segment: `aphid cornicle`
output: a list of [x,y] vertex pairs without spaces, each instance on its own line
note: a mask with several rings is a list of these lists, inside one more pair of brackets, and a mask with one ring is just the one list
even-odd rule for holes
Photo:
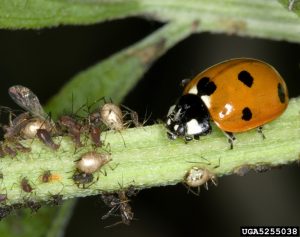
[[39,139],[40,140],[46,145],[51,148],[51,149],[56,150],[58,149],[60,145],[54,143],[54,142],[50,134],[47,130],[43,129],[37,129],[36,131],[36,135]]
[[79,160],[77,162],[76,166],[79,171],[84,173],[91,174],[97,171],[111,160],[110,155],[109,153],[100,153],[92,151],[93,152],[88,152],[83,154]]
[[258,128],[280,116],[286,109],[289,101],[287,88],[285,82],[277,71],[271,65],[255,59],[241,58],[229,60],[213,66],[202,72],[189,82],[185,86],[183,93],[175,105],[171,106],[167,117],[166,126],[168,130],[168,136],[171,140],[181,136],[187,141],[206,135],[211,132],[210,119],[227,135],[231,144],[234,139],[233,133],[240,132],[244,132],[254,128]]

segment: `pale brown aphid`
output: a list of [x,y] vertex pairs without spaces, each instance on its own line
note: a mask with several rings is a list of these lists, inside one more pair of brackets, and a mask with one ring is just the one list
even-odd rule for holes
[[51,131],[51,125],[46,121],[39,118],[31,118],[33,119],[29,119],[22,129],[21,128],[20,135],[25,139],[32,139],[36,137],[38,128],[39,129],[43,129],[49,131],[47,132]]
[[100,109],[100,116],[103,123],[108,127],[113,130],[115,130],[119,131],[124,129],[123,113],[122,112],[119,106],[116,105],[112,103],[105,103]]
[[245,164],[246,165],[242,165],[238,167],[236,167],[233,171],[233,173],[239,176],[243,176],[250,172],[252,168],[251,165]]
[[217,185],[217,177],[207,169],[205,168],[196,167],[192,167],[186,174],[184,178],[184,181],[189,187],[194,188],[198,188],[203,185],[204,185],[205,188],[208,189],[208,181],[212,181],[212,182],[216,187]]
[[111,155],[108,153],[99,153],[92,151],[93,152],[88,152],[82,155],[80,159],[77,163],[76,166],[79,171],[87,174],[91,174],[95,172],[105,165],[106,164],[111,161]]

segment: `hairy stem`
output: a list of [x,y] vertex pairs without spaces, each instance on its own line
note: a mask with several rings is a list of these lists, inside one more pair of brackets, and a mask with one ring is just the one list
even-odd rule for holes
[[[213,133],[205,137],[201,137],[201,141],[193,141],[186,144],[180,139],[173,141],[167,139],[164,125],[156,125],[138,128],[126,129],[120,132],[110,131],[102,135],[102,139],[106,138],[104,143],[109,144],[112,160],[98,172],[94,173],[94,182],[84,188],[75,185],[72,177],[76,169],[75,162],[84,152],[94,150],[88,139],[83,139],[85,146],[76,150],[72,141],[67,137],[60,137],[55,140],[60,143],[60,147],[57,151],[53,151],[37,140],[25,140],[23,144],[32,147],[32,153],[19,153],[16,158],[5,157],[0,160],[3,177],[0,193],[7,193],[8,199],[5,204],[19,203],[29,199],[48,201],[51,195],[58,194],[63,195],[64,199],[93,195],[103,192],[115,191],[132,185],[139,189],[176,184],[183,181],[183,177],[191,167],[198,166],[208,169],[217,176],[229,175],[238,167],[245,165],[266,165],[271,167],[290,163],[299,160],[300,148],[300,97],[291,100],[288,108],[284,114],[274,121],[264,126],[263,132],[267,139],[262,139],[261,135],[254,131],[238,134],[233,150],[229,150],[229,144],[221,131],[213,125]],[[59,176],[59,180],[48,183],[42,183],[40,177],[46,169]],[[34,190],[30,193],[23,192],[20,186],[20,182],[23,177],[27,178]],[[103,152],[104,148],[100,148],[96,151]]]

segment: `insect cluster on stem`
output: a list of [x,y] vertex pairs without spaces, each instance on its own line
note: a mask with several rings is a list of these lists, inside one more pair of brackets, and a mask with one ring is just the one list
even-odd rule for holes
[[[102,137],[103,132],[111,130],[121,133],[121,131],[131,126],[142,126],[138,118],[138,114],[134,111],[125,106],[119,106],[111,102],[104,101],[103,105],[99,104],[95,110],[91,111],[91,105],[85,105],[81,108],[85,109],[86,115],[81,117],[76,114],[65,114],[59,117],[57,121],[52,120],[51,116],[45,112],[37,96],[28,88],[20,85],[16,85],[9,88],[8,92],[13,101],[23,109],[19,114],[11,109],[1,106],[0,112],[8,112],[8,124],[2,126],[4,133],[4,139],[0,143],[0,158],[5,157],[9,157],[14,158],[20,153],[32,151],[29,145],[24,146],[24,140],[32,139],[36,139],[42,142],[46,148],[55,152],[60,149],[60,142],[58,138],[62,136],[70,137],[75,146],[75,158],[79,155],[79,159],[75,160],[71,177],[70,177],[78,188],[87,188],[97,182],[99,177],[95,180],[94,176],[99,172],[106,176],[107,174],[104,167],[112,160],[112,155],[110,150]],[[60,192],[55,194],[49,194],[49,200],[42,202],[35,199],[36,192],[40,187],[37,188],[35,183],[27,175],[21,177],[19,181],[14,185],[20,188],[22,194],[25,198],[22,202],[9,205],[6,204],[10,198],[9,194],[0,189],[0,219],[4,217],[13,211],[22,208],[29,208],[34,213],[41,207],[42,203],[57,205],[61,203],[64,197]],[[129,224],[133,217],[133,213],[129,204],[127,196],[128,191],[121,191],[115,194],[110,194],[113,200],[109,201],[109,197],[106,199],[113,212],[120,207],[120,211],[123,223]],[[38,185],[51,185],[56,182],[61,182],[63,186],[64,175],[45,167],[38,177]],[[92,146],[91,151],[82,152],[80,148],[91,144],[86,142],[89,136]],[[118,204],[113,203],[118,199]]]

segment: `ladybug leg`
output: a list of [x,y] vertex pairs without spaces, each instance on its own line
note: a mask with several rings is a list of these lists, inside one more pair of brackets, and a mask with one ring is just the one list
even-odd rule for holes
[[264,136],[262,129],[263,131],[263,127],[261,126],[257,128],[257,132],[261,134],[263,140],[264,139],[266,138],[265,135]]
[[200,135],[194,135],[194,139],[196,140],[200,140]]
[[230,149],[233,149],[233,143],[236,139],[236,138],[232,132],[228,132],[224,131],[225,136],[228,138],[228,141],[230,145]]
[[186,136],[184,137],[185,141],[186,145],[188,142],[193,140],[193,137],[191,136]]

